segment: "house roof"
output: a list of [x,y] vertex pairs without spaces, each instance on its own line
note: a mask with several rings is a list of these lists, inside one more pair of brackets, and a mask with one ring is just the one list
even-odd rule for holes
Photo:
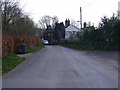
[[66,29],[68,26],[65,26]]
[[73,25],[70,25],[66,27],[65,30],[66,31],[77,31],[81,30],[77,27]]
[[44,33],[50,33],[56,31],[53,29],[46,29]]

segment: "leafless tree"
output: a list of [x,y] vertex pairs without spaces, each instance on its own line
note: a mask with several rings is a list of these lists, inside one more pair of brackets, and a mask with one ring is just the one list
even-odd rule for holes
[[54,27],[56,22],[57,24],[59,20],[57,16],[53,16],[55,17],[52,17],[52,24]]
[[58,17],[56,16],[52,17],[48,15],[44,15],[46,16],[41,17],[39,21],[39,24],[40,28],[45,29],[48,25],[55,26],[55,23],[59,22],[58,21]]
[[15,19],[20,17],[22,14],[22,10],[18,7],[18,5],[19,7],[18,2],[11,2],[8,0],[4,0],[6,1],[2,2],[2,11],[3,25],[3,31],[5,31],[9,29],[9,24],[15,20]]
[[40,19],[39,21],[39,26],[41,29],[45,29],[46,27],[45,23],[43,23]]
[[20,8],[19,7],[19,2],[15,2],[11,0],[9,1],[10,0],[5,0],[5,2],[2,2],[2,21],[3,25],[2,23],[3,31],[4,33],[12,35],[19,35],[17,36],[24,35],[35,35],[36,30],[38,29],[37,26],[35,26],[33,21],[30,17],[29,19],[29,15],[23,12],[24,11]]

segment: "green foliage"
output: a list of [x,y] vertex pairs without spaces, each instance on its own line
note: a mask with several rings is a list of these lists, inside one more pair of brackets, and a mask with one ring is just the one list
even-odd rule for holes
[[60,45],[62,45],[62,46],[74,49],[79,50],[98,50],[96,51],[100,50],[103,51],[101,50],[107,51],[105,50],[109,51],[108,50],[112,51],[110,50],[114,51],[115,49],[115,51],[119,49],[116,49],[119,47],[117,46],[108,46],[94,45],[83,44],[79,43],[81,44],[77,43],[79,44],[74,43],[70,43],[64,44],[66,43]]
[[96,30],[94,26],[90,26],[85,28],[80,32],[77,33],[76,37],[78,37],[80,41],[80,45],[81,44],[92,46],[96,46],[96,48],[102,49],[104,50],[105,48],[109,50],[114,50],[112,49],[117,50],[119,48],[119,44],[118,41],[119,43],[120,33],[120,20],[119,20],[115,17],[114,16],[110,18],[104,17],[100,20],[103,22],[100,23],[98,28]]
[[25,35],[30,36],[35,36],[35,35],[38,30],[37,26],[35,26],[32,20],[32,18],[31,20],[28,16],[20,19],[15,20],[14,22],[10,23],[10,34],[14,36],[21,36]]
[[8,72],[15,68],[16,66],[25,60],[25,58],[22,58],[18,56],[15,54],[10,54],[2,58],[2,72],[3,74]]
[[39,30],[37,26],[37,24],[36,26],[31,18],[29,18],[29,15],[23,12],[23,10],[19,7],[19,3],[12,1],[10,1],[6,2],[6,1],[2,3],[2,23],[3,33],[8,34],[14,36],[19,36],[24,35],[31,36],[35,36],[37,31]]
[[44,46],[44,45],[39,46],[41,47],[33,47],[28,49],[27,51],[28,53],[32,53],[37,51],[45,47]]

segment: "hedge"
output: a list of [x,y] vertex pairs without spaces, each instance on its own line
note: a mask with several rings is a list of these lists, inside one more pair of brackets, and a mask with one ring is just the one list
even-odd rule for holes
[[3,34],[2,39],[2,55],[3,57],[7,55],[8,54],[12,53],[16,53],[20,51],[20,48],[21,44],[27,44],[29,48],[36,46],[38,46],[42,45],[42,40],[38,37],[24,36],[17,36],[13,37],[8,35]]
[[13,37],[7,35],[3,35],[2,38],[2,56],[5,56],[10,53],[13,53],[14,49],[14,41]]

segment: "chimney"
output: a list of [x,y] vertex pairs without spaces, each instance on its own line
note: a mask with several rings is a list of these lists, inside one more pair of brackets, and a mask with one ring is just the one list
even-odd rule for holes
[[65,26],[69,26],[70,25],[70,21],[71,20],[67,19],[65,21]]
[[65,21],[65,26],[67,26],[67,18]]
[[70,20],[68,18],[68,27],[70,24]]

